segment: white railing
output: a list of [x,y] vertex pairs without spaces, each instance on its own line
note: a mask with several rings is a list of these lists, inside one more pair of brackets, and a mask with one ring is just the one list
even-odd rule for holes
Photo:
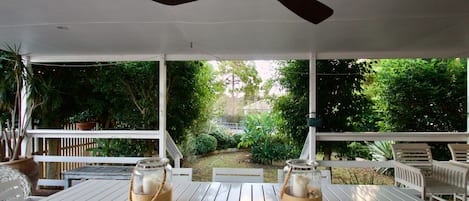
[[[380,141],[409,142],[459,142],[466,143],[469,138],[469,133],[465,132],[381,132],[383,133],[375,132],[329,132],[327,133],[316,133],[316,141],[320,142],[335,141],[359,141],[363,142]],[[322,161],[318,161],[320,166],[331,167],[393,167],[393,163],[390,161],[349,161]],[[309,134],[305,141],[300,158],[305,159],[309,157]]]
[[[85,156],[84,155],[78,156],[71,156],[49,155],[49,150],[40,145],[41,141],[43,146],[47,141],[47,139],[84,139],[82,138],[91,139],[151,139],[160,140],[157,142],[162,144],[160,132],[157,130],[91,130],[87,131],[75,130],[47,129],[36,129],[27,131],[27,151],[26,155],[30,155],[32,153],[36,153],[34,156],[34,160],[40,163],[61,163],[68,162],[89,164],[90,163],[106,163],[129,164],[134,164],[139,160],[144,158],[142,157],[107,157]],[[180,161],[183,157],[182,153],[180,152],[175,143],[168,133],[166,132],[167,138],[166,136],[167,151],[170,156],[175,160],[175,167],[180,167]],[[65,184],[62,179],[39,179],[39,185],[54,186],[61,186]]]

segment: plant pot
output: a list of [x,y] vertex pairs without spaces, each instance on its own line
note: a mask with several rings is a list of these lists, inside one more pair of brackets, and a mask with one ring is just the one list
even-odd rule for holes
[[94,128],[96,124],[95,122],[78,122],[80,123],[76,123],[76,127],[80,130],[90,130]]
[[34,161],[32,157],[28,158],[21,158],[18,160],[4,162],[0,162],[0,165],[5,165],[10,167],[16,169],[27,176],[29,179],[31,183],[32,189],[33,194],[35,190],[38,182],[39,176],[39,167],[38,163]]

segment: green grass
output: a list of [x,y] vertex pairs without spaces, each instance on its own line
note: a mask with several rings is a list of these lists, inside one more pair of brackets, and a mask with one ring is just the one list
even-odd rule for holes
[[[193,181],[212,181],[212,168],[220,167],[235,168],[264,168],[264,182],[275,183],[277,182],[277,170],[282,169],[285,165],[284,161],[275,162],[273,165],[263,165],[250,162],[250,153],[246,151],[238,151],[240,152],[220,153],[198,158],[189,163],[189,162],[184,163],[184,167],[189,167],[193,168]],[[332,168],[332,183],[341,184],[378,184],[393,185],[393,178],[377,174],[372,168]]]
[[273,183],[277,181],[277,169],[282,169],[284,165],[280,163],[277,163],[273,165],[263,165],[250,162],[250,156],[249,152],[244,151],[225,153],[216,154],[199,158],[194,160],[194,162],[188,164],[184,164],[184,167],[189,167],[193,168],[193,181],[212,181],[212,168],[220,167],[231,168],[264,168],[264,181]]

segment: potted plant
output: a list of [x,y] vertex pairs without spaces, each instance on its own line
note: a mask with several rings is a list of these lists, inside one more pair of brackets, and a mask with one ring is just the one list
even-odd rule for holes
[[[20,54],[20,46],[7,46],[5,50],[0,50],[0,132],[0,165],[6,165],[17,169],[29,177],[32,182],[33,190],[35,189],[38,178],[38,166],[31,156],[21,156],[22,143],[26,136],[26,131],[29,127],[32,119],[31,115],[34,109],[43,104],[47,99],[46,92],[46,84],[36,76],[33,76],[32,68],[24,65],[23,58]],[[25,98],[26,102],[23,101]]]
[[70,117],[69,118],[70,123],[75,123],[76,127],[80,130],[90,130],[94,128],[96,124],[96,115],[88,109],[81,112],[77,113]]

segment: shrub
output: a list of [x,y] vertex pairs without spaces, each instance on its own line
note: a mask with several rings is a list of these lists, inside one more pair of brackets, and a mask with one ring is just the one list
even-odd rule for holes
[[233,142],[231,143],[233,143],[230,147],[236,148],[241,141],[242,135],[240,134],[234,134],[232,135],[233,139]]
[[346,148],[344,149],[338,149],[339,155],[339,157],[349,159],[354,159],[358,157],[363,158],[367,160],[371,160],[371,155],[367,144],[362,142],[352,142],[348,143]]
[[212,151],[215,151],[217,146],[217,139],[214,137],[210,135],[206,134],[201,134],[196,137],[196,143],[195,154],[198,155],[205,154]]
[[272,164],[273,161],[283,160],[294,157],[299,150],[293,145],[292,140],[287,137],[278,133],[276,127],[281,121],[278,115],[269,113],[264,113],[262,114],[248,115],[244,123],[246,128],[245,133],[241,138],[241,142],[237,146],[242,147],[251,148],[252,160],[263,164]]
[[209,134],[217,139],[217,146],[216,148],[217,150],[224,149],[232,147],[236,147],[236,145],[233,137],[222,130],[215,130]]
[[194,156],[196,147],[196,139],[192,133],[187,133],[185,136],[183,141],[177,145],[182,154],[183,154],[184,158],[183,157],[183,162],[186,162],[191,163],[195,161],[196,157]]
[[285,160],[290,158],[294,158],[296,151],[294,146],[286,139],[281,136],[277,135],[270,135],[264,138],[262,143],[257,143],[251,146],[251,150],[252,156],[253,161],[263,164],[269,164],[269,165],[273,163],[273,161]]

